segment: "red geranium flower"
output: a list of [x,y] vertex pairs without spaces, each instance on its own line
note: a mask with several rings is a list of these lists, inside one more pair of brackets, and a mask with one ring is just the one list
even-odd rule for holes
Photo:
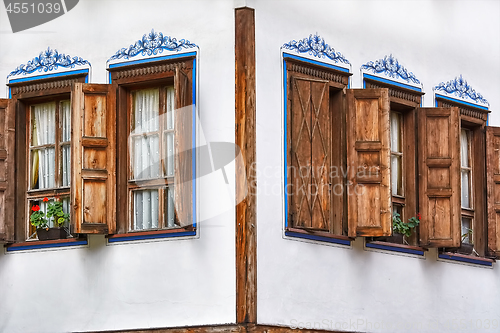
[[36,212],[40,210],[40,207],[38,205],[34,205],[33,207],[32,205],[32,210]]
[[421,219],[421,214],[419,213],[417,213],[417,216],[420,221]]
[[50,200],[46,197],[44,197],[43,202],[47,202]]

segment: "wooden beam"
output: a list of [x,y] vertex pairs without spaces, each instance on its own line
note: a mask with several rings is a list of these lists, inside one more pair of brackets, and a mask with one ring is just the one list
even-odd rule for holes
[[256,111],[255,52],[255,20],[254,9],[245,7],[235,9],[235,142],[240,148],[244,163],[236,165],[236,198],[241,197],[245,192],[249,183],[247,197],[236,206],[236,323],[256,323],[256,219],[256,182],[250,181],[255,179],[251,172],[253,164],[256,160]]

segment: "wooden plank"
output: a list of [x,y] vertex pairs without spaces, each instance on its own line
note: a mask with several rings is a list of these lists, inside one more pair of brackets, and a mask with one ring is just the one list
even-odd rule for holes
[[460,127],[459,113],[458,108],[420,108],[418,112],[418,136],[419,186],[419,210],[422,217],[420,227],[420,242],[422,246],[431,247],[460,247],[461,224],[460,189],[460,143],[459,139]]
[[[243,165],[238,163],[235,173],[236,181],[236,197],[242,197],[245,192],[247,195],[236,207],[236,323],[256,323],[257,309],[256,253],[256,231],[257,227],[256,212],[256,185],[254,170],[254,164],[256,160],[256,87],[255,76],[256,72],[255,65],[255,14],[253,9],[245,7],[235,9],[235,143],[240,148],[243,159]],[[248,187],[247,193],[247,183],[253,185]]]
[[353,89],[347,91],[347,137],[348,183],[350,193],[348,197],[348,236],[352,237],[361,236],[388,236],[392,234],[392,225],[390,179],[390,160],[389,101],[387,89]]
[[15,132],[15,112],[13,100],[4,99],[0,99],[0,145],[1,149],[0,174],[0,242],[14,242],[14,223],[15,211],[14,207],[15,191]]
[[[71,221],[74,233],[114,233],[116,228],[116,181],[115,177],[116,149],[115,145],[116,135],[116,97],[110,85],[83,84],[78,83],[73,86],[72,99],[72,126],[71,159],[72,170],[71,181]],[[92,158],[84,162],[81,157]],[[98,224],[105,225],[100,227],[92,226]],[[94,149],[96,146],[102,150]]]
[[500,258],[500,127],[494,127],[488,126],[486,129],[486,167],[487,201],[487,233],[488,253],[493,256]]

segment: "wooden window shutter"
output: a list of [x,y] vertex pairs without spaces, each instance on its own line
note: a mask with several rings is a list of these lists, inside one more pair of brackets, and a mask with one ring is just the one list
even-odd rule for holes
[[293,190],[290,196],[290,209],[293,226],[308,229],[330,231],[330,191],[331,131],[331,120],[329,110],[329,82],[312,78],[292,77],[291,82],[291,110],[289,118],[289,137],[290,153],[289,158],[291,166],[289,173],[289,182],[292,186]]
[[174,194],[176,214],[179,224],[183,227],[189,226],[193,224],[193,184],[196,180],[193,177],[193,155],[195,150],[193,148],[193,111],[194,105],[192,83],[192,68],[181,68],[177,66],[175,76],[175,109],[174,113],[175,151],[175,170],[174,174],[175,182]]
[[0,99],[0,242],[14,242],[14,210],[15,166],[14,162],[15,136],[15,112],[14,103],[8,99]]
[[116,224],[116,141],[116,95],[109,85],[76,83],[73,87],[71,99],[72,103],[72,124],[71,157],[71,199],[72,211],[71,216],[72,232],[77,233],[100,234],[111,234],[115,232]]
[[418,152],[419,174],[419,204],[421,216],[420,231],[420,241],[422,246],[433,247],[460,247],[461,217],[460,151],[460,121],[458,108],[420,108],[418,112]]
[[488,251],[490,255],[500,257],[500,127],[492,127],[486,126],[486,158],[487,200],[488,234]]
[[389,121],[390,109],[388,93],[388,89],[353,89],[347,91],[347,165],[348,171],[347,198],[348,204],[348,233],[349,237],[364,236],[387,236],[392,234],[391,196],[390,185],[390,142]]

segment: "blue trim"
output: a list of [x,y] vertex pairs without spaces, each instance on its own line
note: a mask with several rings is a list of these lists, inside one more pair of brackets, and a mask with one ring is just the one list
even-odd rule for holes
[[388,242],[388,245],[375,244],[371,243],[366,243],[366,247],[368,248],[372,248],[390,251],[404,253],[412,254],[417,255],[424,256],[424,252],[423,250],[419,250],[404,248],[393,246],[391,246]]
[[118,237],[108,238],[108,243],[111,243],[129,241],[139,240],[156,239],[166,238],[179,237],[194,236],[196,235],[196,231],[185,231],[187,232],[169,233],[150,234],[144,235],[140,235],[128,236]]
[[112,79],[111,72],[108,72],[109,78],[109,84],[113,83],[112,82]]
[[110,63],[109,68],[114,68],[132,65],[137,64],[153,62],[164,60],[193,56],[196,56],[196,52],[191,52],[187,53],[177,54],[159,57],[151,58],[125,62],[121,63],[111,64]]
[[[193,151],[196,151],[196,57],[193,62],[192,97],[193,106],[192,107],[192,145]],[[196,215],[197,217],[196,210],[196,154],[193,154],[192,168],[193,178],[192,176],[193,181],[192,185],[193,189],[193,226],[196,227]]]
[[326,63],[313,60],[294,55],[289,54],[284,52],[283,54],[283,58],[289,58],[298,60],[311,63],[317,65],[324,67],[326,67],[337,70],[345,72],[350,73],[349,69],[333,65]]
[[[448,100],[456,103],[473,107],[489,111],[488,107],[486,107],[476,104],[468,102],[445,96],[439,94],[435,94],[435,99],[442,99]],[[436,107],[437,105],[437,100],[436,101]]]
[[287,181],[287,81],[286,77],[287,77],[286,61],[287,60],[283,59],[284,77],[283,75],[284,93],[284,187],[285,209],[285,227],[288,228],[288,204]]
[[41,244],[31,245],[12,247],[7,247],[7,252],[13,252],[18,251],[35,249],[48,248],[68,247],[73,246],[86,245],[88,244],[87,240],[83,240],[83,241],[70,242],[62,243],[57,243]]
[[44,75],[27,77],[18,79],[15,79],[9,80],[9,84],[21,82],[31,81],[49,78],[78,74],[85,73],[88,75],[89,71],[89,69],[81,69],[83,70],[70,71],[57,73],[53,73]]
[[9,99],[13,98],[12,97],[11,93],[11,89],[9,86]]
[[449,260],[462,262],[471,263],[484,266],[492,266],[492,262],[479,260],[471,258],[467,258],[455,256],[453,255],[443,254],[439,254],[438,257],[442,259],[446,259]]
[[347,240],[340,239],[334,238],[315,235],[304,234],[300,233],[285,231],[285,236],[301,238],[311,240],[321,241],[338,244],[345,245],[351,245],[351,241]]
[[421,92],[422,91],[421,88],[416,87],[401,83],[391,80],[382,78],[368,74],[365,74],[364,72],[363,76],[364,80],[365,78],[370,79],[376,81],[382,82],[388,84],[397,86],[412,90]]

